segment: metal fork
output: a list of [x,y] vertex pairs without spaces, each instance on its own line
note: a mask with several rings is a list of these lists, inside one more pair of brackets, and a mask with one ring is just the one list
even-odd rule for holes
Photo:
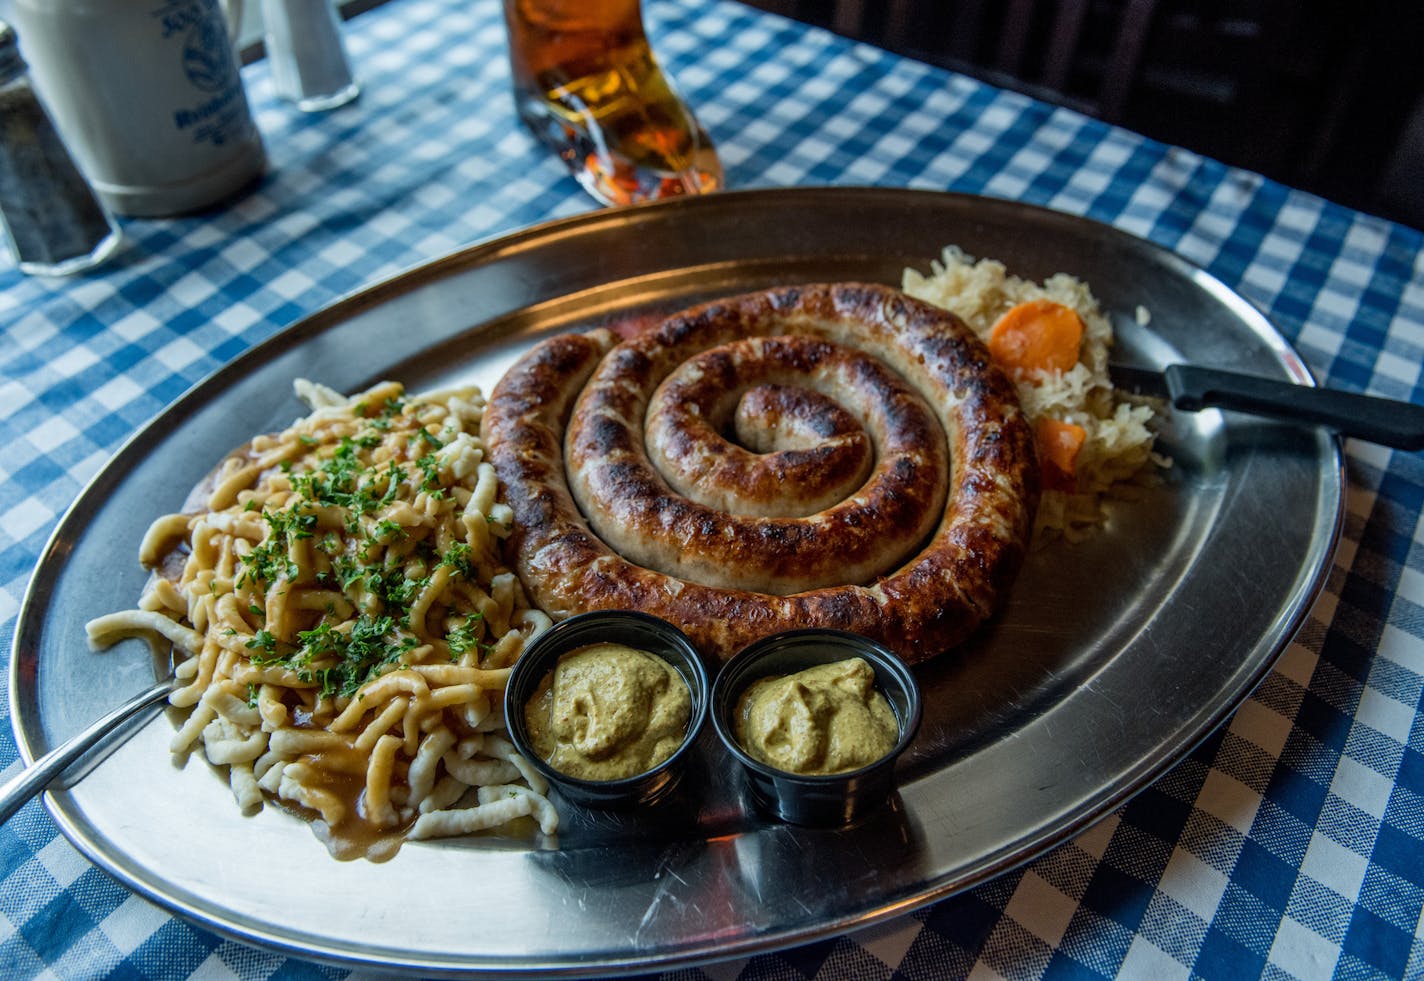
[[[164,700],[172,689],[172,679],[168,678],[137,694],[96,721],[82,731],[43,755],[0,788],[0,823],[4,823],[25,803],[48,786],[107,736],[145,709]],[[117,742],[107,750],[117,747]]]

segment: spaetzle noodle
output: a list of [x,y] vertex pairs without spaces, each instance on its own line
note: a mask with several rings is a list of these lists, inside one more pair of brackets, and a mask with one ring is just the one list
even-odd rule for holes
[[350,398],[302,379],[295,388],[313,411],[279,434],[259,437],[221,463],[200,506],[155,519],[139,546],[140,562],[157,572],[135,609],[98,617],[88,624],[89,641],[99,648],[138,634],[172,643],[180,658],[170,704],[190,711],[170,743],[175,755],[199,752],[213,765],[226,768],[234,797],[243,812],[257,811],[271,798],[314,817],[334,854],[385,857],[394,849],[367,849],[363,842],[468,834],[529,817],[546,836],[559,824],[543,781],[503,737],[502,694],[511,666],[530,638],[550,625],[549,617],[530,606],[516,576],[500,564],[497,541],[509,532],[510,511],[496,502],[495,476],[478,437],[484,398],[473,387],[408,398],[400,385],[388,381]]

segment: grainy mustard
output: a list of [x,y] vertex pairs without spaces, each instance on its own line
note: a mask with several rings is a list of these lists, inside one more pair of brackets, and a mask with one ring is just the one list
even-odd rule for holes
[[581,647],[560,657],[555,669],[543,679],[525,708],[525,720],[530,741],[540,756],[561,773],[585,780],[616,780],[645,772],[670,757],[684,740],[691,715],[691,693],[674,667],[653,654],[620,644],[604,642]]
[[752,757],[788,773],[811,775],[840,773],[856,769],[878,760],[894,748],[899,736],[899,725],[886,697],[876,689],[874,669],[862,658],[852,658],[816,666],[790,675],[760,679],[749,686],[738,701],[734,725],[736,740]]

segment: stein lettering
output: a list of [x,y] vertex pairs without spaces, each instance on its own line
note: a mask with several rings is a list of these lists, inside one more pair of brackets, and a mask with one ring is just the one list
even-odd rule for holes
[[192,109],[178,109],[174,114],[175,124],[181,131],[221,113],[239,95],[239,86],[234,85],[206,102]]
[[209,18],[202,5],[194,3],[190,2],[171,4],[156,14],[160,22],[163,38],[166,39],[186,31],[194,25],[204,21]]

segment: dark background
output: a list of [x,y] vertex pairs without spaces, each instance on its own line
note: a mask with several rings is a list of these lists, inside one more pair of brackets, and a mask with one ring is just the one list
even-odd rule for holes
[[742,0],[747,3],[1080,111],[1318,194],[1342,204],[1424,229],[1424,3],[1419,0],[1238,0],[1234,2],[1154,0]]

